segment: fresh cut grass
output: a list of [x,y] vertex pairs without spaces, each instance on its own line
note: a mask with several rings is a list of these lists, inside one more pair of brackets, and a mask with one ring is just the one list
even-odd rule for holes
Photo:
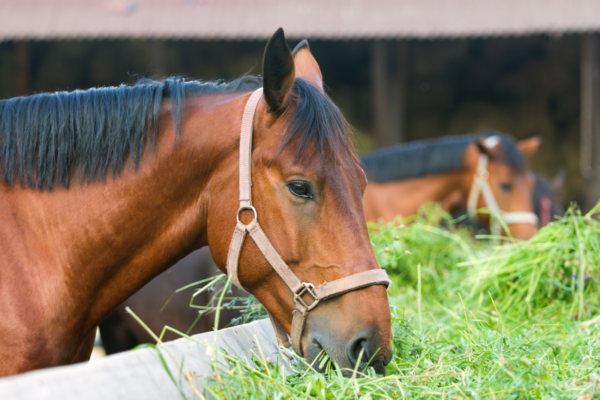
[[[374,375],[373,370],[355,371],[352,377],[344,377],[334,365],[324,374],[315,373],[309,366],[293,375],[285,375],[281,365],[257,357],[251,366],[234,356],[227,355],[227,366],[219,369],[202,387],[216,398],[231,399],[568,399],[589,400],[600,396],[600,310],[599,299],[600,223],[592,216],[599,208],[584,216],[575,208],[571,208],[564,218],[541,229],[532,240],[524,242],[474,239],[468,228],[456,226],[453,220],[436,206],[430,204],[417,215],[394,224],[370,224],[369,229],[373,248],[381,267],[387,270],[394,283],[388,291],[394,336],[394,355],[385,377]],[[326,357],[316,362],[332,363]],[[256,316],[256,305],[251,310]]]

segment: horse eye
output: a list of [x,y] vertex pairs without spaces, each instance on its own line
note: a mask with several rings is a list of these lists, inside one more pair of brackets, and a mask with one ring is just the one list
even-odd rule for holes
[[505,192],[510,192],[512,189],[512,184],[510,183],[504,182],[500,182],[499,187]]
[[292,182],[288,184],[288,186],[289,190],[296,196],[303,198],[312,198],[309,185],[307,183],[299,182]]

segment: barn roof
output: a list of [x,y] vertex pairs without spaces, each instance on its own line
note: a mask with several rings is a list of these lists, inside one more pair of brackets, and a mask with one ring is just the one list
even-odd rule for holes
[[0,0],[0,40],[27,39],[91,38],[186,38],[209,39],[266,39],[281,25],[289,38],[349,39],[372,38],[420,38],[548,34],[595,31],[600,30],[600,1],[596,0],[30,0],[29,0]]

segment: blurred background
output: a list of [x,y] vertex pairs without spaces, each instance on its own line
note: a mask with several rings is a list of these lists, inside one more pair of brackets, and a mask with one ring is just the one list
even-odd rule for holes
[[280,25],[285,31],[291,47],[306,37],[320,66],[331,96],[358,132],[358,149],[362,153],[395,143],[448,135],[469,134],[485,127],[511,134],[518,139],[541,136],[544,143],[531,161],[532,169],[552,178],[562,167],[568,172],[563,204],[576,199],[587,210],[600,198],[600,84],[598,80],[600,41],[594,32],[600,29],[600,2],[579,0],[565,1],[517,0],[490,1],[470,0],[410,0],[398,1],[335,0],[325,1],[227,0],[113,1],[91,0],[1,0],[0,5],[0,99],[46,91],[69,90],[132,83],[142,77],[183,76],[205,80],[232,79],[244,74],[261,74],[262,54],[267,39]]

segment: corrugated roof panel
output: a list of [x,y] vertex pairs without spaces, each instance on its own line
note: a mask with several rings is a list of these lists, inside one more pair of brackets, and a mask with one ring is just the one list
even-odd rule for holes
[[34,39],[77,38],[145,37],[219,39],[268,38],[279,26],[283,27],[290,38],[329,38],[333,39],[391,37],[410,37],[414,38],[511,35],[564,32],[600,31],[600,1],[594,0],[300,0],[64,0],[1,0],[0,5],[0,40],[24,38]]

